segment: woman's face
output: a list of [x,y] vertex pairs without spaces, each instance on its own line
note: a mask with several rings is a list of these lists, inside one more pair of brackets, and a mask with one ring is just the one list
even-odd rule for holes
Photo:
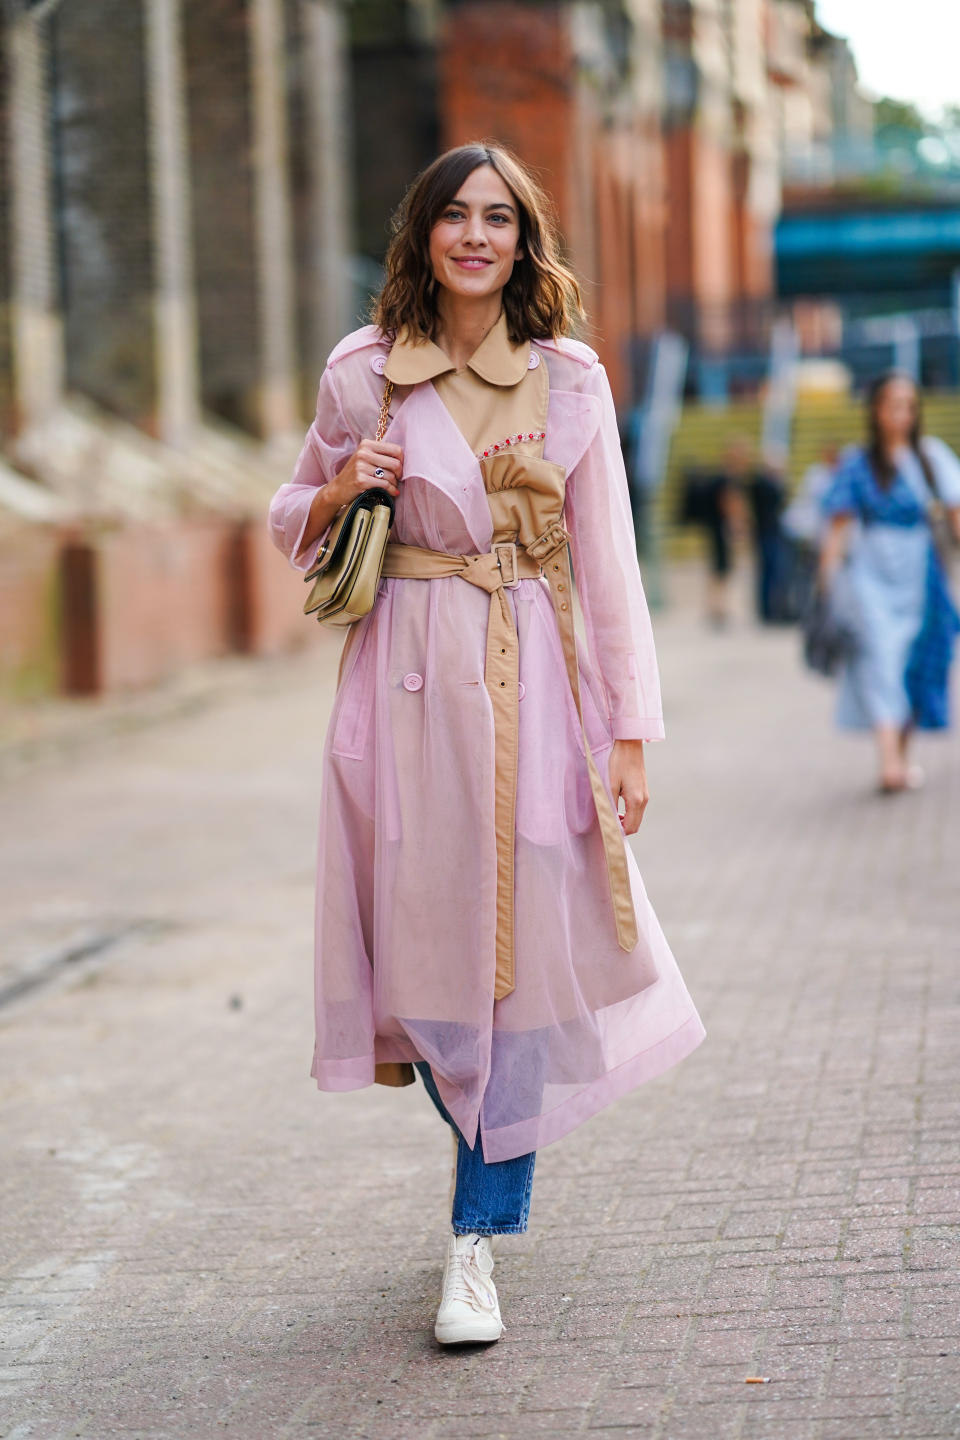
[[519,214],[516,199],[503,180],[490,165],[481,165],[470,173],[433,227],[430,236],[430,262],[437,282],[452,293],[467,298],[481,298],[501,291],[511,276],[515,261],[522,258],[519,242]]
[[880,433],[887,444],[894,445],[904,443],[909,437],[915,423],[917,402],[915,387],[908,378],[896,378],[884,385],[875,402],[875,414]]

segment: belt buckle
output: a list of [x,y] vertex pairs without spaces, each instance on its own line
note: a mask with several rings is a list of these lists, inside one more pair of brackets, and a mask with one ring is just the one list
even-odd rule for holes
[[[512,589],[520,587],[520,578],[517,556],[517,547],[515,542],[501,542],[494,545],[493,549],[502,578],[502,587]],[[509,573],[509,579],[505,572],[505,568],[503,556],[505,551],[509,558],[509,563],[506,569]]]

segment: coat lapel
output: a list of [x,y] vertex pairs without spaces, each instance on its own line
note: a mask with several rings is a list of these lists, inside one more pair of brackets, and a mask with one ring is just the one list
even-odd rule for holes
[[384,438],[404,448],[404,484],[412,478],[420,479],[442,492],[460,512],[469,533],[479,549],[488,543],[491,533],[489,506],[478,461],[431,382],[426,381],[414,386],[398,406],[395,416],[388,425]]

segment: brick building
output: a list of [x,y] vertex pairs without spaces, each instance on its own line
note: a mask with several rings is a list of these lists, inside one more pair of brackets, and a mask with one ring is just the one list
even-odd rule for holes
[[408,177],[443,146],[488,136],[509,144],[539,172],[555,200],[570,255],[585,283],[591,322],[587,335],[602,353],[619,403],[626,406],[641,383],[646,342],[666,323],[684,334],[692,344],[694,388],[710,391],[731,350],[763,351],[773,313],[772,235],[780,204],[784,156],[869,124],[869,109],[856,90],[856,74],[847,44],[817,25],[812,0],[553,0],[403,0],[355,0],[350,10],[361,246],[374,258],[382,254],[385,219]]
[[181,444],[203,413],[221,417],[262,438],[300,430],[299,372],[315,368],[349,322],[347,128],[341,106],[345,57],[339,6],[320,0],[214,0],[192,7],[175,0],[100,0],[88,5],[7,0],[3,49],[5,122],[0,154],[9,202],[4,215],[4,322],[15,338],[6,375],[14,397],[7,414],[7,434],[28,428],[58,403],[64,390],[84,395],[151,434]]
[[[540,173],[556,203],[568,253],[583,281],[591,320],[584,336],[601,351],[621,408],[639,391],[647,343],[666,323],[689,336],[696,384],[709,389],[711,360],[763,332],[771,295],[770,235],[779,202],[780,156],[806,128],[818,138],[839,122],[823,98],[851,81],[849,59],[816,27],[810,0],[293,0],[87,0],[0,0],[0,529],[11,554],[18,526],[72,524],[72,544],[100,545],[98,526],[216,523],[247,526],[241,541],[183,541],[181,556],[219,554],[244,593],[214,600],[207,649],[255,643],[255,634],[278,635],[251,595],[275,593],[260,552],[264,501],[297,454],[324,358],[338,338],[361,319],[378,280],[392,212],[412,176],[444,146],[485,136],[507,142]],[[111,564],[105,541],[86,572]],[[177,551],[170,535],[156,542],[161,558]],[[198,570],[196,596],[210,590]]]
[[635,338],[652,335],[664,322],[664,190],[659,125],[659,18],[656,0],[635,0],[630,6],[519,5],[501,0],[463,0],[448,7],[439,39],[440,63],[439,108],[444,146],[488,135],[506,142],[539,172],[553,197],[573,262],[584,280],[590,323],[587,337],[603,351],[616,397],[624,403],[634,389],[630,363]]
[[[340,6],[326,0],[215,0],[193,7],[176,0],[101,0],[80,7],[60,0],[5,0],[0,65],[0,172],[4,205],[0,220],[0,585],[9,611],[29,617],[42,593],[59,637],[60,679],[75,690],[145,683],[192,659],[237,648],[270,649],[292,639],[297,597],[264,533],[265,503],[297,455],[317,374],[330,347],[350,324],[348,138],[342,89],[346,58]],[[0,679],[16,687],[35,672],[35,626],[0,632]],[[27,553],[53,568],[48,576],[23,571]],[[27,543],[39,525],[51,543]]]
[[309,410],[317,370],[336,337],[361,317],[363,294],[375,287],[392,211],[411,176],[443,146],[488,135],[509,143],[539,171],[554,197],[571,258],[586,283],[593,341],[602,350],[621,404],[634,392],[643,341],[669,322],[708,357],[748,338],[772,293],[771,231],[779,206],[782,153],[845,123],[840,100],[856,93],[847,50],[816,25],[811,0],[356,0],[215,0],[191,7],[177,0],[101,0],[80,7],[54,0],[6,0],[0,162],[4,206],[0,257],[0,410],[9,436],[57,406],[64,391],[83,395],[149,433],[182,446],[205,414],[263,438],[294,433]]
[[774,292],[773,231],[780,208],[784,160],[825,139],[869,130],[872,112],[857,90],[856,72],[847,43],[817,25],[813,0],[662,0],[665,90],[663,120],[667,176],[667,321],[687,336],[701,365],[695,378],[703,391],[711,389],[711,360],[741,349],[750,352],[763,347],[768,333]]

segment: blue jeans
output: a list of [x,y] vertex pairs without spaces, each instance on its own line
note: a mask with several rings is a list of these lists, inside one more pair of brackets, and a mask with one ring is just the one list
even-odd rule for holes
[[451,1225],[455,1234],[500,1234],[523,1233],[527,1228],[536,1151],[505,1161],[486,1163],[483,1157],[479,1132],[475,1148],[471,1149],[444,1106],[427,1062],[419,1061],[414,1063],[430,1097],[441,1116],[451,1127],[458,1138],[455,1190]]

